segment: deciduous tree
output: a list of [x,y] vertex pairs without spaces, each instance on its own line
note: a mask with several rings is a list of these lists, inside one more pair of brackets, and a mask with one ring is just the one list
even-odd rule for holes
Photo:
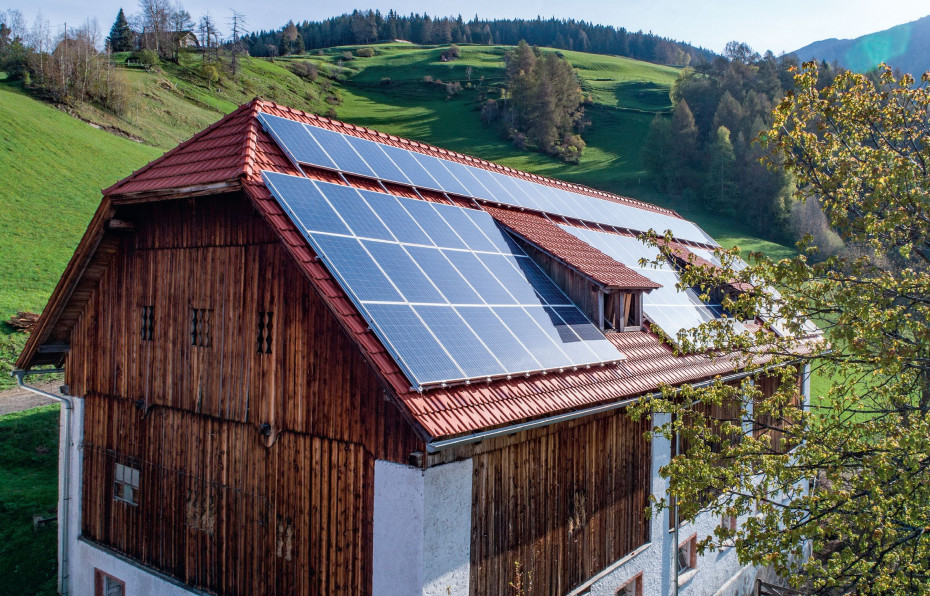
[[[684,270],[683,283],[711,292],[719,287],[742,288],[723,303],[736,320],[763,316],[769,323],[756,333],[742,333],[720,320],[680,340],[683,350],[703,350],[708,344],[760,374],[764,366],[782,365],[776,395],[763,400],[759,383],[724,384],[667,395],[647,408],[677,415],[658,431],[681,441],[683,452],[662,469],[679,504],[682,519],[693,518],[703,506],[718,515],[737,515],[743,521],[734,538],[740,561],[768,565],[819,594],[916,594],[930,591],[930,375],[930,95],[928,74],[919,82],[884,69],[877,83],[862,75],[843,73],[825,88],[818,87],[819,69],[810,62],[795,77],[795,88],[775,110],[773,125],[761,135],[771,163],[795,176],[798,200],[818,199],[832,227],[854,251],[813,263],[811,245],[795,258],[774,262],[757,254],[746,268],[733,260],[739,251],[720,251],[721,267],[691,265]],[[816,395],[807,409],[797,403],[798,387],[790,365],[811,364],[832,386],[825,395]],[[831,350],[811,345],[807,336],[811,319],[822,327]],[[723,526],[703,546],[712,547],[733,539],[735,534]],[[807,557],[807,544],[813,545],[814,557]],[[781,292],[764,291],[775,284]]]

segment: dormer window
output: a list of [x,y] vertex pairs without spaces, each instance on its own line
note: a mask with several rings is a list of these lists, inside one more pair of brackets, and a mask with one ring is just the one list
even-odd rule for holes
[[616,291],[604,295],[604,328],[612,329],[618,331],[637,331],[641,329],[642,323],[642,291]]

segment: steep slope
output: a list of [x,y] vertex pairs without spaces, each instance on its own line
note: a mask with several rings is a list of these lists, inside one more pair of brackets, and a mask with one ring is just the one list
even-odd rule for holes
[[865,72],[884,62],[895,68],[918,77],[930,68],[930,15],[912,22],[900,25],[853,39],[829,39],[815,42],[793,52],[801,61],[816,60],[831,63],[835,62],[844,67],[857,72]]

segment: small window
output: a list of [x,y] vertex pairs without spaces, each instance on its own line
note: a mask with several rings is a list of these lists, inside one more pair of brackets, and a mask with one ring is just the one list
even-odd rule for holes
[[721,522],[720,526],[724,529],[730,531],[735,531],[737,524],[737,519],[735,516],[727,515],[722,515]]
[[679,546],[678,553],[678,559],[679,575],[685,572],[696,568],[697,564],[697,535],[695,534]]
[[140,477],[139,470],[122,464],[115,464],[114,479],[114,495],[115,499],[132,505],[137,505],[137,493],[139,489],[139,483]]
[[154,307],[150,305],[141,307],[141,339],[144,341],[153,341],[154,319]]
[[257,334],[257,353],[262,354],[271,354],[272,348],[273,313],[269,311],[259,311],[258,315]]
[[125,582],[118,579],[98,569],[95,569],[95,590],[94,592],[95,596],[125,596]]
[[641,572],[628,581],[617,590],[616,596],[643,596],[643,574]]
[[199,309],[191,308],[191,345],[199,347],[211,347],[211,329],[212,309]]

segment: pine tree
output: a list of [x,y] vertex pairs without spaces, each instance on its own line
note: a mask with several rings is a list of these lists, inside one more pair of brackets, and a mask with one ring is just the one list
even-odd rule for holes
[[109,34],[108,43],[110,51],[117,52],[132,51],[133,33],[125,16],[123,9],[121,7]]
[[730,139],[730,132],[727,127],[720,125],[717,130],[716,137],[709,147],[710,161],[705,186],[705,200],[708,207],[719,213],[734,213],[736,209],[738,190],[735,167],[736,162],[734,149]]

